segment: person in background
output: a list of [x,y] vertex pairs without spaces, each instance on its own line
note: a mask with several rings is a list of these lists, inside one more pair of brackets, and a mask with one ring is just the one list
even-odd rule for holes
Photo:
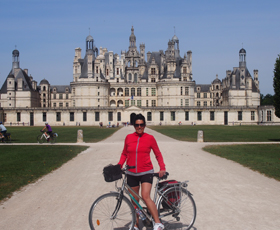
[[[150,197],[151,187],[152,189],[153,177],[154,169],[150,157],[150,153],[152,149],[160,167],[159,176],[163,177],[166,171],[164,162],[163,158],[156,141],[154,137],[144,132],[146,124],[145,117],[141,114],[137,114],[135,117],[135,122],[134,124],[135,132],[126,136],[123,151],[121,155],[120,160],[118,164],[122,167],[125,162],[130,166],[135,166],[135,168],[127,171],[127,184],[139,195],[140,185],[141,183],[141,195],[145,202],[149,210],[152,215],[155,222],[153,230],[164,230],[164,225],[160,221],[158,215],[158,211],[154,202]],[[134,225],[134,230],[139,230],[139,217],[138,215],[135,227]],[[134,198],[139,202],[139,197]]]
[[52,128],[51,127],[48,123],[47,121],[45,124],[45,126],[42,130],[43,132],[46,128],[47,132],[46,130],[45,134],[47,137],[48,140],[52,132]]
[[7,131],[6,127],[4,126],[2,122],[0,122],[0,130],[1,128],[0,137],[1,139],[4,138],[5,134]]

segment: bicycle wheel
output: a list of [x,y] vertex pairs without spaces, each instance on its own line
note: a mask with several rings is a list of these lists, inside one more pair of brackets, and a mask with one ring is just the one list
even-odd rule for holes
[[43,135],[38,135],[37,138],[37,142],[41,144],[45,142],[46,140]]
[[101,196],[93,203],[90,209],[89,216],[89,223],[91,230],[133,230],[135,223],[135,212],[134,208],[132,204],[127,197],[124,196],[120,207],[115,217],[113,219],[112,216],[116,208],[118,201],[119,193],[109,193]]
[[157,205],[159,216],[166,229],[179,229],[186,230],[191,229],[195,221],[196,217],[196,206],[191,194],[184,188],[180,191],[178,187],[173,187],[166,190],[163,195],[159,199]]
[[51,138],[50,136],[50,141],[52,144],[56,143],[56,136],[52,136]]

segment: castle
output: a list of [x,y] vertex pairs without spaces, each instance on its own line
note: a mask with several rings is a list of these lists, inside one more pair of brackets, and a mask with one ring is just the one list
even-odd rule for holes
[[166,51],[145,52],[145,44],[140,44],[138,51],[136,44],[136,37],[132,26],[129,41],[128,51],[122,51],[120,56],[104,48],[97,48],[91,35],[86,38],[86,48],[84,58],[82,58],[82,48],[76,48],[73,64],[73,81],[68,85],[50,85],[48,79],[43,79],[38,86],[32,75],[28,76],[28,69],[20,69],[19,51],[15,49],[12,53],[13,58],[12,69],[6,79],[0,91],[0,119],[11,125],[15,124],[42,125],[47,121],[52,125],[97,125],[101,122],[105,124],[114,124],[126,122],[133,122],[133,117],[138,113],[145,115],[148,125],[174,125],[180,123],[188,125],[193,124],[222,124],[226,125],[243,124],[276,123],[280,121],[274,114],[274,106],[260,107],[260,95],[258,75],[258,70],[253,70],[253,77],[246,66],[246,52],[243,47],[239,52],[239,66],[226,71],[226,76],[221,80],[217,77],[209,84],[197,84],[193,78],[192,67],[192,51],[187,51],[181,58],[178,38],[175,34],[168,42]]

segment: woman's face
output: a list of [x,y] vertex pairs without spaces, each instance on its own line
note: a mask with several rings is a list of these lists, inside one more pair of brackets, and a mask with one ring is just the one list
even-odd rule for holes
[[145,125],[143,120],[136,120],[134,126],[135,130],[137,134],[143,134],[144,133]]

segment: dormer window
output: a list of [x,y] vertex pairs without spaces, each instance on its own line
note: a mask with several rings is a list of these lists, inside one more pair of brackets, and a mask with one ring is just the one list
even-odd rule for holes
[[197,87],[197,91],[200,91],[200,87]]
[[53,91],[56,92],[56,88],[54,88]]

